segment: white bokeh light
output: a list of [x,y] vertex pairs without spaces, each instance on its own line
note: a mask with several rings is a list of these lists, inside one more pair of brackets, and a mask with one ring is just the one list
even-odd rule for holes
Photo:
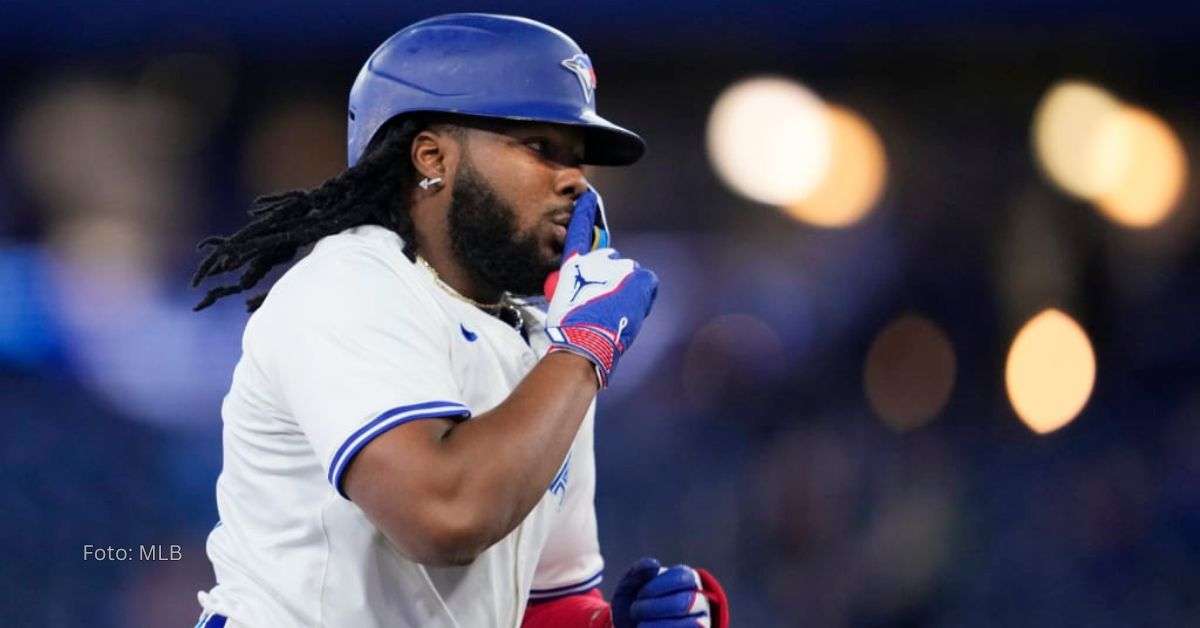
[[708,154],[716,172],[724,182],[740,194],[757,201],[777,205],[787,205],[803,199],[820,183],[827,171],[831,157],[831,133],[824,103],[812,92],[795,81],[777,77],[761,77],[744,80],[727,88],[716,101],[710,113],[707,129]]
[[1110,121],[1121,112],[1122,104],[1116,97],[1101,87],[1081,81],[1063,81],[1053,86],[1039,103],[1033,119],[1033,143],[1037,159],[1047,177],[1066,193],[1084,199],[1091,199],[1113,187],[1128,166],[1129,154],[1126,139]]

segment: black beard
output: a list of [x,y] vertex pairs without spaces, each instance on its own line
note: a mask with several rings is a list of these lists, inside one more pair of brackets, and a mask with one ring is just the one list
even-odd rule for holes
[[521,296],[541,294],[546,277],[558,268],[558,260],[547,260],[542,254],[538,239],[532,234],[520,234],[517,227],[516,212],[512,206],[502,201],[488,185],[464,162],[456,179],[448,213],[448,225],[452,248],[458,260],[478,284]]

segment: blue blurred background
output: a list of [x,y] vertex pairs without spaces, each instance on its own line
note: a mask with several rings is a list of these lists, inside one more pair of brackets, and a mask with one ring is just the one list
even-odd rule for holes
[[[1200,10],[1179,3],[1051,1],[783,3],[441,3],[432,8],[383,3],[63,2],[6,2],[0,33],[0,390],[3,616],[11,625],[159,627],[195,622],[196,592],[213,584],[203,539],[216,521],[213,484],[220,467],[220,401],[228,386],[246,318],[239,298],[193,315],[200,293],[187,288],[198,238],[239,228],[254,195],[320,183],[344,167],[344,101],[358,66],[378,43],[403,25],[435,13],[479,9],[527,15],[564,29],[589,52],[597,68],[599,113],[644,134],[651,151],[635,168],[591,171],[610,208],[616,246],[659,272],[663,283],[655,313],[601,401],[597,435],[601,539],[609,565],[605,590],[642,554],[709,567],[726,582],[738,626],[1200,626],[1200,264],[1197,183]],[[86,546],[181,545],[180,561],[84,561]]]

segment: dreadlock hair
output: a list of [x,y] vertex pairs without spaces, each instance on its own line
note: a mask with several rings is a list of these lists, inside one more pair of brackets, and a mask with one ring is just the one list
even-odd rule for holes
[[[414,260],[414,229],[409,207],[417,173],[410,157],[411,143],[418,133],[431,125],[431,119],[408,117],[390,123],[376,135],[357,164],[312,189],[291,191],[256,198],[248,212],[252,222],[228,236],[208,236],[198,243],[197,250],[212,249],[192,277],[191,285],[194,289],[206,278],[245,268],[237,283],[212,288],[192,310],[200,311],[222,298],[251,289],[274,267],[291,261],[300,249],[322,238],[359,225],[374,224],[394,230],[404,241],[404,254]],[[254,312],[266,298],[267,291],[246,300],[247,312]]]

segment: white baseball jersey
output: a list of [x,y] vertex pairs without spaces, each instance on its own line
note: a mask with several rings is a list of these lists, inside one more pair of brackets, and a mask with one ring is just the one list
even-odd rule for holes
[[519,626],[528,600],[587,590],[599,583],[603,562],[598,547],[594,506],[593,404],[560,470],[539,503],[518,528],[463,567],[426,567],[401,556],[343,493],[342,480],[349,463],[373,438],[408,422],[436,416],[468,421],[501,403],[545,353],[544,315],[531,306],[523,309],[529,328],[529,343],[509,325],[446,293],[428,271],[405,258],[398,234],[379,226],[362,226],[323,239],[274,285],[263,305],[248,321],[243,340],[243,353],[222,408],[224,463],[216,488],[220,522],[209,536],[207,550],[218,584],[199,598],[206,611],[230,617],[229,625],[262,628],[313,626],[366,628]]

